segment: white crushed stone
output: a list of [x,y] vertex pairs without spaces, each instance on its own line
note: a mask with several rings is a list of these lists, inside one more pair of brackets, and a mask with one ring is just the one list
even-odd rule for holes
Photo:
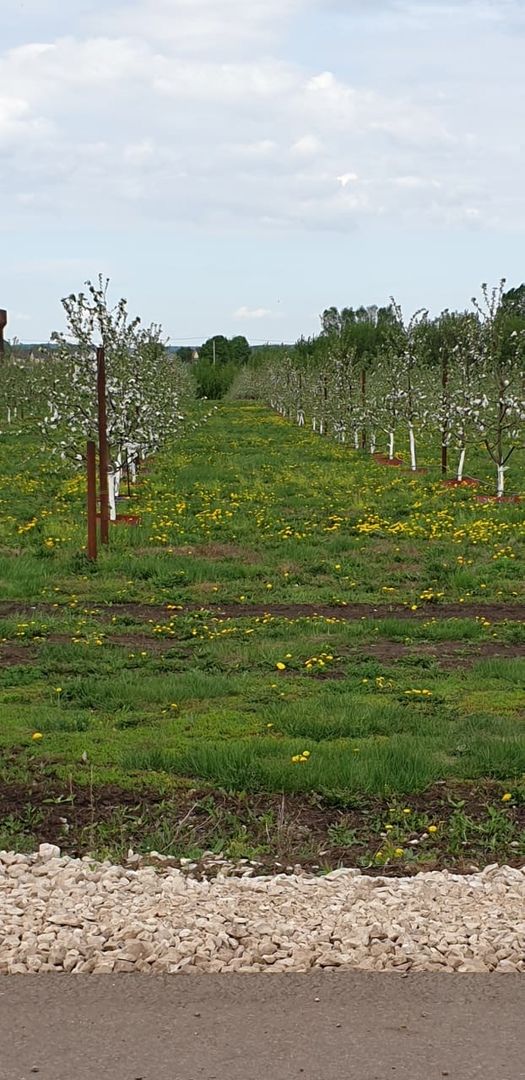
[[198,880],[171,866],[134,868],[60,856],[59,848],[44,843],[35,855],[0,852],[0,974],[48,972],[88,973],[137,972],[303,972],[313,969],[360,969],[376,971],[525,972],[525,870],[494,865],[467,877],[443,871],[396,879],[366,877],[359,870],[339,869],[322,878],[300,874],[265,877],[219,875],[213,879]]

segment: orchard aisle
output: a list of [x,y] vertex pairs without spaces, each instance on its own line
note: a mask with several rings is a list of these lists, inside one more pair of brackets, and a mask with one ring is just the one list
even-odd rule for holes
[[94,567],[85,563],[85,491],[67,463],[55,458],[53,473],[29,422],[21,435],[7,434],[0,441],[0,494],[9,510],[0,523],[0,576],[6,603],[0,607],[0,743],[4,781],[0,790],[0,848],[29,853],[48,841],[68,855],[91,856],[117,864],[150,851],[199,862],[211,851],[231,860],[252,859],[262,874],[299,866],[315,874],[345,866],[395,877],[444,868],[469,874],[491,864],[523,866],[525,742],[522,719],[525,674],[522,505],[479,503],[474,490],[445,487],[438,471],[419,474],[379,464],[370,453],[338,444],[253,403],[193,403],[181,428],[151,456],[129,498],[132,511],[111,528],[110,543]]

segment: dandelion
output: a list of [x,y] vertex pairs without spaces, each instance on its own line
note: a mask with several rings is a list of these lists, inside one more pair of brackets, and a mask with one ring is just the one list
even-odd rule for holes
[[394,852],[394,854],[396,857],[400,857],[404,855],[404,849],[400,848],[396,848]]
[[436,833],[438,830],[436,825],[430,825],[428,828],[428,832],[432,834]]
[[308,758],[311,756],[311,752],[308,750],[304,750],[306,751],[303,751],[302,755],[304,758]]
[[277,662],[276,665],[277,670],[281,671],[285,671],[286,669],[286,664],[285,664],[282,662]]
[[173,710],[178,710],[179,707],[177,703],[171,703],[169,707]]
[[508,793],[503,794],[502,799],[503,802],[507,802],[511,801],[512,797],[512,794],[507,792]]
[[412,812],[411,808],[404,808],[403,811],[404,814],[407,815],[411,814]]
[[54,687],[55,691],[57,694],[61,694],[63,692],[63,688],[61,687]]
[[268,728],[266,729],[272,729],[274,725],[272,724],[274,723],[267,723],[266,727]]
[[43,734],[39,731],[35,731],[32,735],[32,740],[35,741],[39,741],[43,738]]
[[394,827],[392,824],[387,824],[385,827],[385,831],[392,831]]

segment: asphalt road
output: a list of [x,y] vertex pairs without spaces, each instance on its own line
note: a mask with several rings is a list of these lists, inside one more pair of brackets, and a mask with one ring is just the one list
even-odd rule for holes
[[525,979],[519,975],[454,975],[416,974],[404,978],[394,974],[324,973],[308,975],[198,976],[0,976],[0,1080],[295,1080],[475,1080],[522,1080],[525,1075]]

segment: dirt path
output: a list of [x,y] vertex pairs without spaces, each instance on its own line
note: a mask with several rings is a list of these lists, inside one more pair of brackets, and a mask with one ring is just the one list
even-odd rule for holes
[[[352,621],[360,619],[372,619],[377,620],[391,618],[413,620],[436,618],[441,619],[483,617],[494,623],[508,620],[525,622],[525,604],[425,604],[414,611],[408,606],[400,605],[349,604],[345,606],[318,604],[271,604],[227,603],[223,605],[210,605],[182,604],[170,607],[166,604],[115,603],[107,604],[86,600],[85,605],[101,619],[110,618],[114,615],[125,615],[141,621],[156,620],[175,617],[179,614],[193,614],[204,611],[211,618],[252,618],[266,615],[292,619],[319,617]],[[58,606],[42,603],[31,604],[17,601],[0,602],[0,618],[23,616],[33,616],[82,613],[82,607],[73,610],[69,605]]]

